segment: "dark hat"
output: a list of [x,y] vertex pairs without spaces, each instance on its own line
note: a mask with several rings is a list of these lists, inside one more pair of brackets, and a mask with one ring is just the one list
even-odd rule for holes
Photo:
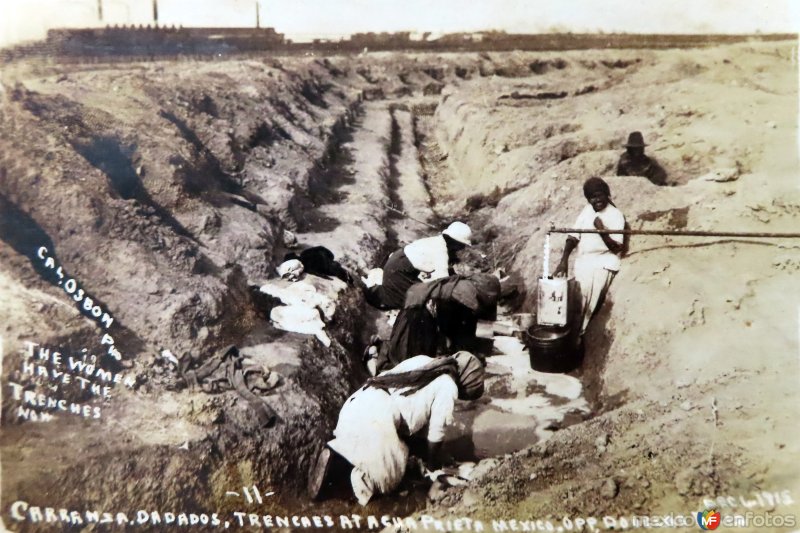
[[629,134],[627,142],[624,146],[627,147],[643,147],[648,146],[644,142],[643,138],[642,133],[638,131],[635,131]]

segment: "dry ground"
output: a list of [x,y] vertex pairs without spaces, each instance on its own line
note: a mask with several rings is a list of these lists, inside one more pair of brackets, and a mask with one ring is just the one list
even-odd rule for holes
[[[703,497],[748,495],[758,490],[798,492],[798,354],[798,240],[634,237],[631,251],[613,285],[611,299],[590,328],[584,377],[594,373],[600,378],[600,400],[606,412],[590,422],[559,432],[546,444],[506,462],[476,489],[468,488],[454,512],[472,511],[482,517],[590,516],[670,513],[701,509]],[[540,272],[544,231],[550,224],[569,227],[582,205],[581,182],[592,174],[608,178],[615,201],[634,228],[770,232],[795,232],[800,214],[797,142],[797,74],[790,46],[733,46],[700,51],[618,52],[612,65],[607,52],[543,55],[544,74],[517,80],[494,77],[471,82],[445,92],[433,120],[431,146],[448,157],[435,184],[442,212],[455,211],[477,192],[483,193],[472,219],[485,221],[485,231],[531,288]],[[643,130],[651,154],[663,164],[675,186],[657,187],[643,178],[613,177],[616,161],[628,131]],[[567,93],[558,99],[513,99],[508,94]],[[773,508],[775,513],[798,511],[797,503]],[[736,177],[732,182],[713,181],[725,172]]]
[[[3,405],[3,514],[16,498],[43,505],[118,508],[120,494],[135,505],[227,512],[235,508],[223,493],[251,483],[278,488],[287,496],[274,509],[315,509],[297,497],[310,458],[330,430],[342,400],[365,378],[358,359],[374,319],[355,290],[326,287],[340,294],[330,350],[303,336],[280,332],[266,324],[249,298],[247,286],[267,279],[285,251],[283,229],[297,231],[302,244],[326,244],[351,268],[375,265],[388,248],[428,231],[399,222],[382,205],[399,202],[418,218],[435,221],[413,176],[424,175],[435,213],[442,220],[466,217],[477,230],[486,266],[502,266],[523,280],[530,308],[546,227],[570,225],[582,204],[580,185],[589,174],[607,176],[616,202],[634,228],[796,232],[800,215],[797,174],[797,72],[792,43],[744,44],[695,50],[363,56],[73,68],[14,64],[4,68],[0,131],[0,292],[0,329],[5,347],[4,380],[16,379],[24,340],[98,350],[99,327],[78,313],[62,290],[40,275],[32,243],[48,242],[64,268],[113,314],[126,371],[137,378],[136,391],[117,390],[101,421],[58,420],[44,424],[17,423],[13,401]],[[582,379],[596,407],[593,420],[553,432],[548,440],[506,458],[468,488],[445,492],[430,512],[485,519],[682,514],[700,510],[703,498],[787,491],[800,500],[797,423],[799,241],[638,237],[612,288],[612,296],[589,330]],[[256,427],[234,395],[211,396],[183,391],[158,356],[162,348],[200,360],[232,341],[282,374],[282,386],[267,399],[284,421],[271,431]],[[624,139],[631,130],[643,130],[650,152],[665,166],[675,186],[656,187],[644,179],[611,176]],[[798,514],[798,504],[780,503],[755,510]],[[399,504],[388,512],[414,511]]]

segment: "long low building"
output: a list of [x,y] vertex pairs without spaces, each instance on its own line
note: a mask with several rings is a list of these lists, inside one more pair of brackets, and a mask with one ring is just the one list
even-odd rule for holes
[[276,49],[286,44],[283,34],[276,32],[274,28],[187,28],[140,26],[115,27],[76,29],[52,29],[47,32],[47,47],[59,55],[93,55],[98,54],[143,55],[202,54],[215,53],[234,53]]

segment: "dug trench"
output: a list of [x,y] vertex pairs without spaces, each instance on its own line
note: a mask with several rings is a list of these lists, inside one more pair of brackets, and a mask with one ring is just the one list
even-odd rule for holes
[[[334,279],[306,278],[322,293],[336,298],[336,312],[326,328],[332,342],[327,348],[314,337],[278,330],[265,319],[270,309],[254,304],[248,287],[275,280],[274,269],[288,250],[283,229],[293,230],[300,247],[325,245],[354,273],[378,265],[392,248],[434,231],[411,218],[436,226],[457,218],[470,222],[477,244],[462,263],[488,271],[502,267],[519,281],[520,295],[501,310],[501,324],[514,312],[531,310],[545,230],[552,221],[568,225],[581,207],[580,184],[587,174],[609,175],[628,130],[651,128],[655,154],[675,180],[672,187],[656,187],[642,178],[608,178],[616,202],[636,227],[793,227],[800,204],[785,185],[797,164],[780,132],[791,128],[779,111],[796,105],[796,76],[784,73],[788,47],[774,44],[729,46],[698,50],[365,56],[327,59],[289,58],[197,64],[165,63],[97,69],[46,67],[5,73],[2,114],[3,235],[28,219],[33,234],[53,243],[66,270],[107,306],[133,338],[119,346],[137,386],[116,388],[99,421],[61,415],[46,423],[20,422],[14,403],[3,405],[3,508],[20,499],[35,505],[81,509],[280,514],[359,513],[462,515],[483,519],[661,512],[699,508],[701,497],[796,488],[797,439],[791,439],[792,403],[776,414],[767,407],[792,392],[773,368],[795,371],[796,331],[781,318],[794,312],[777,296],[796,283],[797,247],[769,243],[637,241],[614,283],[612,295],[589,329],[584,366],[571,376],[532,373],[519,343],[495,324],[482,327],[498,352],[488,358],[487,397],[476,403],[459,405],[456,428],[448,436],[460,460],[483,460],[469,486],[431,493],[412,481],[397,495],[376,500],[365,511],[343,497],[313,504],[302,496],[306,474],[321,444],[330,436],[343,400],[367,378],[360,355],[372,333],[389,334],[384,315],[368,308],[357,291]],[[38,276],[30,252],[4,237],[0,289],[12,304],[3,309],[4,380],[18,380],[26,340],[78,350],[97,345],[97,327],[80,316],[62,290]],[[279,376],[278,386],[263,397],[280,418],[273,428],[260,427],[247,403],[231,392],[213,394],[187,389],[163,350],[198,365],[229,343]],[[725,122],[729,108],[741,114],[729,120],[772,122],[755,142],[743,143]],[[705,288],[695,274],[722,256],[728,263]],[[779,359],[774,367],[749,359],[746,350],[768,350]],[[97,159],[96,142],[112,143],[116,166]],[[698,95],[721,86],[731,88],[720,101],[710,102]],[[781,82],[768,93],[757,82],[769,71]],[[670,87],[678,97],[666,105],[654,86]],[[262,504],[242,497],[245,486],[264,494]],[[40,392],[51,384],[29,378],[24,386]],[[764,434],[757,421],[769,414],[774,431]],[[387,203],[411,216],[398,218]]]
[[[154,110],[135,109],[112,120],[96,107],[81,109],[39,92],[21,90],[4,102],[4,118],[28,132],[4,133],[3,168],[3,219],[4,257],[4,287],[14,305],[4,310],[5,377],[29,391],[73,400],[68,386],[53,387],[44,376],[35,377],[23,367],[25,340],[77,354],[84,345],[96,353],[98,334],[76,315],[68,297],[35,273],[43,268],[34,251],[47,243],[67,271],[111,308],[117,322],[141,335],[140,344],[122,342],[125,367],[136,381],[132,391],[117,386],[113,399],[100,403],[104,415],[98,420],[83,420],[63,414],[40,425],[18,419],[19,405],[4,404],[4,461],[20,466],[4,478],[4,494],[42,506],[111,509],[122,495],[136,507],[189,512],[232,507],[225,489],[240,490],[244,485],[279,486],[294,492],[348,392],[363,380],[350,355],[362,351],[355,336],[363,304],[345,290],[338,301],[342,309],[330,334],[338,340],[327,350],[304,336],[284,333],[267,325],[250,299],[248,284],[264,281],[280,257],[280,229],[289,224],[287,195],[280,195],[283,169],[272,178],[267,176],[277,164],[264,145],[294,158],[285,185],[311,179],[315,163],[338,146],[343,124],[358,105],[357,93],[320,93],[310,100],[309,74],[263,69],[265,93],[291,81],[269,82],[272,76],[297,77],[298,87],[279,108],[295,118],[292,141],[284,137],[267,143],[257,116],[275,116],[264,108],[248,121],[235,113],[210,127],[172,102],[155,102]],[[159,356],[166,347],[185,360],[201,362],[226,343],[237,343],[249,357],[281,373],[280,393],[269,399],[281,422],[268,431],[254,423],[245,404],[233,394],[211,395],[182,389],[178,372]],[[271,181],[265,199],[254,186],[244,191],[215,186],[213,180],[198,188],[197,177]],[[122,100],[163,96],[145,83]],[[297,130],[308,117],[327,123],[330,129],[308,127],[318,138]],[[49,134],[50,147],[22,139],[41,130]],[[27,175],[23,160],[55,161],[40,166],[35,176]],[[126,134],[131,136],[119,150],[98,149]],[[205,256],[214,269],[197,269],[191,258]],[[25,184],[28,177],[41,186],[37,199]],[[215,107],[220,117],[231,109],[223,102]],[[240,107],[247,97],[239,94],[230,105]],[[174,182],[163,189],[158,183],[171,178]],[[257,107],[255,94],[248,103]],[[257,138],[257,143],[236,141]]]
[[[221,276],[227,283],[223,298],[237,300],[217,321],[208,316],[188,328],[188,345],[161,340],[177,335],[134,326],[150,337],[121,345],[123,353],[137,353],[143,343],[157,349],[134,362],[135,390],[118,389],[104,404],[100,422],[57,418],[42,425],[51,438],[19,421],[13,405],[7,404],[3,415],[13,421],[3,435],[7,456],[26,465],[4,479],[18,499],[36,504],[43,495],[65,507],[113,508],[121,493],[139,509],[172,509],[195,513],[214,508],[222,513],[241,508],[242,502],[226,494],[249,486],[273,493],[270,503],[274,512],[320,509],[359,511],[350,501],[338,500],[320,506],[302,499],[305,475],[322,442],[329,437],[344,398],[367,378],[360,357],[367,340],[375,331],[388,336],[386,317],[367,307],[357,292],[333,280],[314,280],[320,290],[337,296],[338,313],[329,327],[334,343],[327,349],[311,338],[278,330],[266,322],[270,309],[249,300],[246,284],[263,281],[264,265],[218,259],[227,252],[216,237],[233,218],[246,217],[267,229],[274,245],[261,261],[273,267],[290,248],[279,235],[283,228],[294,232],[300,248],[322,243],[355,272],[379,264],[392,249],[429,233],[439,221],[433,211],[416,148],[416,117],[403,102],[362,102],[357,98],[341,108],[315,158],[308,157],[306,181],[295,182],[277,210],[258,193],[274,197],[276,191],[247,187],[247,182],[276,164],[275,156],[258,152],[261,147],[285,151],[292,138],[285,132],[273,136],[261,122],[228,152],[213,152],[213,132],[198,126],[198,116],[165,106],[152,116],[127,118],[133,124],[153,120],[161,131],[173,128],[169,142],[178,145],[177,156],[166,156],[177,187],[186,186],[184,197],[151,182],[161,152],[145,153],[147,140],[109,129],[110,117],[66,98],[19,88],[12,98],[19,105],[6,110],[16,120],[66,125],[65,134],[55,136],[53,155],[71,160],[64,167],[87,173],[125,209],[132,209],[137,221],[143,217],[165,234],[151,250],[169,250],[177,242],[209,266],[199,270],[193,263],[185,267],[193,275]],[[265,399],[277,413],[280,422],[273,428],[258,427],[246,403],[231,393],[212,396],[185,389],[176,369],[159,356],[163,348],[200,363],[226,342],[236,343],[245,356],[281,375],[281,385]],[[14,270],[25,274],[25,284],[44,293],[51,289],[31,271],[42,267],[24,247],[40,241],[54,251],[64,229],[75,223],[66,216],[60,228],[35,211],[31,217],[16,205],[32,206],[11,183],[4,223],[4,241],[12,245]],[[481,406],[481,416],[502,419],[499,423],[477,422],[475,409],[461,412],[453,449],[464,461],[524,447],[535,435],[524,429],[534,417],[520,415],[503,420],[503,409]],[[51,323],[52,334],[32,330],[12,339],[6,365],[11,378],[32,392],[47,390],[44,381],[21,372],[26,340],[72,352],[93,341],[92,328],[83,324],[70,333]],[[398,499],[387,498],[375,504],[393,515],[411,514],[426,503],[426,492],[418,482],[403,489],[411,493]],[[88,247],[105,232],[101,215],[92,224],[94,234],[76,236],[76,243]],[[502,401],[509,401],[513,384],[498,378],[490,387]],[[211,212],[198,220],[187,203],[203,201]],[[98,270],[74,262],[75,255],[63,254],[78,275]],[[155,279],[145,291],[157,297],[170,282]],[[198,113],[219,118],[225,108],[208,113],[210,96],[204,96]],[[482,442],[472,443],[472,427],[482,426]],[[11,315],[7,332],[29,317]],[[116,237],[131,235],[129,227],[110,232]],[[99,205],[88,188],[78,194]],[[231,185],[243,168],[242,186]],[[284,104],[275,108],[297,120]],[[57,322],[56,314],[44,308],[42,313]],[[5,165],[12,166],[16,159],[9,153]],[[140,238],[149,241],[154,238],[144,230]],[[23,153],[29,146],[11,145]],[[68,305],[58,312],[69,316]]]

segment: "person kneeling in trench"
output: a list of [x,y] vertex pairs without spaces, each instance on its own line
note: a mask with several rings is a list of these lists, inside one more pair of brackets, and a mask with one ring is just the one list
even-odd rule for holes
[[478,320],[496,320],[498,300],[501,288],[499,278],[492,274],[478,273],[467,276],[454,276],[412,286],[407,292],[404,307],[398,314],[388,341],[382,344],[375,360],[376,371],[386,370],[417,354],[436,355],[440,353],[450,354],[462,350],[478,353],[479,348],[476,333]]
[[[472,232],[468,225],[461,222],[453,222],[439,235],[417,240],[397,250],[390,255],[383,267],[382,281],[376,285],[369,280],[364,280],[365,299],[373,306],[381,310],[402,309],[405,301],[407,291],[412,286],[423,281],[431,281],[447,277],[453,273],[451,266],[458,262],[458,252],[471,245]],[[369,281],[370,285],[365,285]]]
[[452,424],[456,398],[475,401],[484,392],[484,367],[472,353],[462,351],[448,357],[433,358],[421,355],[408,359],[392,369],[372,378],[360,389],[350,396],[341,409],[333,440],[329,441],[320,454],[309,478],[309,491],[312,498],[317,498],[322,490],[335,451],[353,466],[350,477],[353,492],[361,505],[366,505],[375,493],[389,493],[398,487],[405,473],[409,457],[409,448],[404,439],[427,427],[427,449],[426,466],[430,471],[439,468],[443,462],[442,445],[446,428]]
[[[584,335],[592,317],[604,301],[608,290],[620,267],[620,258],[627,250],[627,239],[621,234],[607,233],[569,233],[561,260],[553,274],[557,277],[567,275],[569,256],[576,247],[579,251],[574,265],[575,277],[578,283],[582,299],[582,321],[580,325],[580,336]],[[627,229],[624,216],[611,201],[610,189],[607,183],[599,177],[591,177],[584,183],[583,190],[588,203],[578,217],[574,225],[574,229],[621,230]]]

